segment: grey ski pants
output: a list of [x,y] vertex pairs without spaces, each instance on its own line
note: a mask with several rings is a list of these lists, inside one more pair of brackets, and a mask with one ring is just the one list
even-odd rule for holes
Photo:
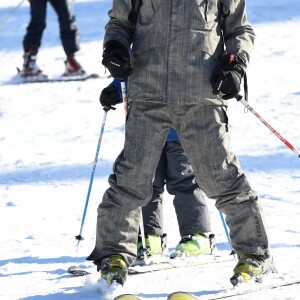
[[164,146],[156,171],[155,178],[153,184],[153,194],[152,198],[148,204],[142,208],[143,221],[145,234],[154,234],[160,236],[163,234],[163,196],[165,185],[169,194],[174,195],[173,204],[175,208],[179,228],[180,236],[196,233],[202,233],[211,232],[211,229],[209,213],[203,193],[196,182],[192,168],[184,151],[179,141],[167,141]]
[[123,150],[115,161],[113,172],[109,177],[110,186],[106,191],[98,208],[96,244],[94,249],[87,259],[99,264],[102,259],[112,254],[121,254],[129,266],[134,261],[137,251],[137,240],[139,228],[140,207],[144,206],[152,199],[153,180],[166,138],[172,126],[177,132],[182,146],[188,157],[193,168],[196,179],[207,196],[216,200],[216,207],[226,215],[226,221],[229,227],[233,247],[238,255],[248,253],[269,256],[269,243],[261,208],[256,192],[252,190],[243,172],[235,155],[230,152],[230,140],[228,130],[228,121],[225,108],[221,106],[203,105],[199,104],[189,105],[173,105],[144,102],[132,102],[130,105],[126,125],[125,142]]

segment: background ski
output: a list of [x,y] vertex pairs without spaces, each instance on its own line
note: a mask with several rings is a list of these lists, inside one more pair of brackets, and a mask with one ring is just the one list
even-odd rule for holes
[[200,265],[210,264],[224,262],[234,260],[232,256],[228,255],[220,254],[213,254],[211,255],[202,255],[198,257],[194,257],[180,258],[169,259],[169,260],[164,262],[146,265],[137,265],[129,267],[129,274],[133,275],[135,274],[139,274],[163,270],[177,268],[181,268]]
[[47,82],[60,82],[77,81],[84,81],[90,79],[96,79],[101,77],[99,75],[95,73],[90,73],[92,74],[86,74],[75,76],[64,76],[64,75],[56,77],[49,77]]
[[[101,78],[98,74],[94,73],[89,73],[91,74],[86,74],[74,76],[66,76],[62,75],[60,76],[50,77],[46,74],[42,74],[42,76],[30,77],[27,78],[22,76],[18,74],[11,79],[8,83],[13,84],[18,84],[39,83],[43,83],[60,82],[81,81],[85,81],[85,80]],[[107,77],[102,77],[105,78]]]

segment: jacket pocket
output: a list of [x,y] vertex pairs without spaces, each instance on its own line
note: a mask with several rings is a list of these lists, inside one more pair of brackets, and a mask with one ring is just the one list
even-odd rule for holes
[[[196,4],[198,8],[197,10],[200,22],[201,23],[207,23],[215,21],[217,16],[218,16],[218,7],[217,5],[218,1],[216,0],[195,0]],[[192,6],[192,10],[194,10],[193,8]]]

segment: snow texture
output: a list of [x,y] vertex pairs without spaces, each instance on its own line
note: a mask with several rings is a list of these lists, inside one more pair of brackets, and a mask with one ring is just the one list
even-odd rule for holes
[[[54,83],[42,83],[15,85],[10,81],[16,75],[16,68],[22,65],[22,41],[29,18],[28,2],[17,0],[0,0],[0,221],[0,299],[11,300],[19,299],[38,300],[100,299],[96,284],[98,277],[95,266],[84,260],[94,247],[97,209],[103,193],[108,186],[107,179],[111,171],[114,160],[122,148],[124,136],[124,108],[120,104],[116,111],[108,112],[98,161],[83,230],[84,239],[77,249],[75,236],[79,234],[97,143],[104,114],[98,100],[100,92],[112,79],[101,78],[80,82]],[[300,278],[300,159],[250,112],[245,112],[243,105],[233,100],[229,109],[232,149],[238,156],[243,168],[255,190],[259,192],[267,219],[273,253],[278,270],[283,277]],[[296,148],[300,149],[300,81],[299,77],[300,61],[300,0],[248,0],[248,17],[254,28],[257,36],[251,62],[248,69],[249,97],[250,105]],[[123,293],[135,293],[142,299],[166,299],[168,294],[178,290],[191,292],[200,298],[231,287],[229,280],[235,261],[227,261],[222,263],[130,276],[125,285]],[[76,57],[88,72],[105,75],[101,61],[103,33],[111,0],[77,0],[73,2],[81,37],[81,50]],[[49,4],[46,27],[37,63],[49,74],[57,76],[64,72],[64,55],[59,38],[57,17]],[[299,284],[237,297],[231,299],[299,299]],[[171,196],[165,193],[165,231],[168,235],[168,247],[173,250],[180,238]],[[213,230],[216,235],[217,249],[225,254],[231,251],[218,213],[212,200],[208,200]],[[73,277],[66,272],[71,265],[77,265],[92,273],[89,277]]]

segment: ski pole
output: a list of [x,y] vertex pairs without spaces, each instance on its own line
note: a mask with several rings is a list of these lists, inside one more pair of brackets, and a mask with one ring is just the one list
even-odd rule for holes
[[98,159],[98,157],[102,140],[105,125],[107,116],[107,110],[104,110],[104,112],[102,124],[98,141],[95,158],[93,164],[93,166],[89,184],[89,186],[88,190],[83,214],[81,224],[79,235],[78,234],[75,238],[78,240],[77,245],[77,252],[78,250],[78,249],[80,241],[84,239],[82,236],[83,227],[86,215],[88,204],[92,187],[94,176]]
[[140,206],[139,211],[140,209],[140,218],[139,223],[141,238],[142,242],[143,252],[144,260],[148,259],[147,258],[147,252],[148,250],[146,246],[145,235],[144,229],[143,216],[142,209]]
[[287,147],[291,150],[300,158],[300,154],[299,151],[296,150],[294,146],[289,143],[286,139],[282,137],[282,135],[277,131],[267,122],[248,104],[248,102],[243,99],[242,95],[237,95],[236,97],[237,101],[241,102],[244,106],[258,118],[266,127],[282,141]]
[[[142,212],[142,208],[140,206],[140,217],[139,224],[141,236],[142,241],[142,245],[144,254],[144,259],[147,259],[147,251],[144,231],[143,216]],[[125,81],[121,81],[121,87],[123,102],[124,106],[125,116],[127,116],[128,112],[127,96],[126,85]]]
[[232,246],[232,245],[229,233],[227,227],[227,225],[224,219],[223,213],[220,211],[219,210],[220,217],[225,231],[227,239],[231,249],[231,251],[230,255],[233,255],[236,261],[236,253]]
[[128,113],[127,95],[126,89],[126,85],[125,81],[121,81],[121,87],[123,102],[125,114],[126,117]]
[[9,13],[0,20],[0,29],[7,21],[14,13],[23,3],[26,0],[22,0],[19,4],[14,7]]

